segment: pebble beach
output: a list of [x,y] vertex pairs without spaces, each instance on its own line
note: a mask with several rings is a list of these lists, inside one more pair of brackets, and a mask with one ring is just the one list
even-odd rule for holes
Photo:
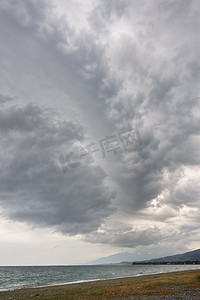
[[0,292],[0,300],[30,300],[34,299],[41,300],[96,300],[103,299],[101,300],[114,299],[126,300],[135,299],[152,299],[156,300],[161,299],[175,299],[196,300],[200,299],[200,270],[194,270],[190,271],[185,271],[152,275],[123,278],[106,280],[102,280],[91,282],[46,287],[38,288],[22,289],[11,291]]

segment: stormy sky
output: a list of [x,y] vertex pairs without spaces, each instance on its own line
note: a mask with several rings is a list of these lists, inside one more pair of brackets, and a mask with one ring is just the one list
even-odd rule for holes
[[0,0],[0,201],[0,265],[62,264],[82,263],[122,251],[132,252],[135,259],[177,253],[200,248],[199,220],[200,216],[200,95],[199,91],[200,73],[200,2],[196,0],[58,0]]

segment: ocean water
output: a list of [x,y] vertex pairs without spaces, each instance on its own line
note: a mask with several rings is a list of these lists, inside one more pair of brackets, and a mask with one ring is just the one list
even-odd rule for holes
[[79,282],[126,277],[136,276],[149,274],[153,274],[177,271],[185,270],[200,269],[200,265],[91,265],[93,266],[85,265],[79,266],[12,266],[6,267],[4,266],[0,267],[0,291],[11,290],[25,288],[47,286],[53,285],[68,284],[72,283]]

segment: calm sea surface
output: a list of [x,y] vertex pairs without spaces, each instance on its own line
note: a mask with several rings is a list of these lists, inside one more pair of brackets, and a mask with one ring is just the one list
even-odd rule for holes
[[31,287],[47,286],[50,285],[67,284],[75,282],[80,282],[96,280],[116,278],[142,275],[169,272],[185,270],[200,269],[200,265],[132,265],[97,265],[93,266],[24,266],[20,266],[0,267],[0,291],[10,290]]

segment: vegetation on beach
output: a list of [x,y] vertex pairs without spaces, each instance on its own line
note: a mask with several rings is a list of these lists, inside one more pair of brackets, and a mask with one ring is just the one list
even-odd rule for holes
[[25,300],[29,299],[48,300],[67,300],[71,299],[90,300],[97,300],[118,299],[132,296],[152,296],[177,295],[186,290],[191,290],[200,289],[200,271],[192,271],[145,276],[137,277],[106,280],[84,283],[75,284],[59,286],[19,290],[12,292],[0,292],[0,299],[4,300],[7,299]]

